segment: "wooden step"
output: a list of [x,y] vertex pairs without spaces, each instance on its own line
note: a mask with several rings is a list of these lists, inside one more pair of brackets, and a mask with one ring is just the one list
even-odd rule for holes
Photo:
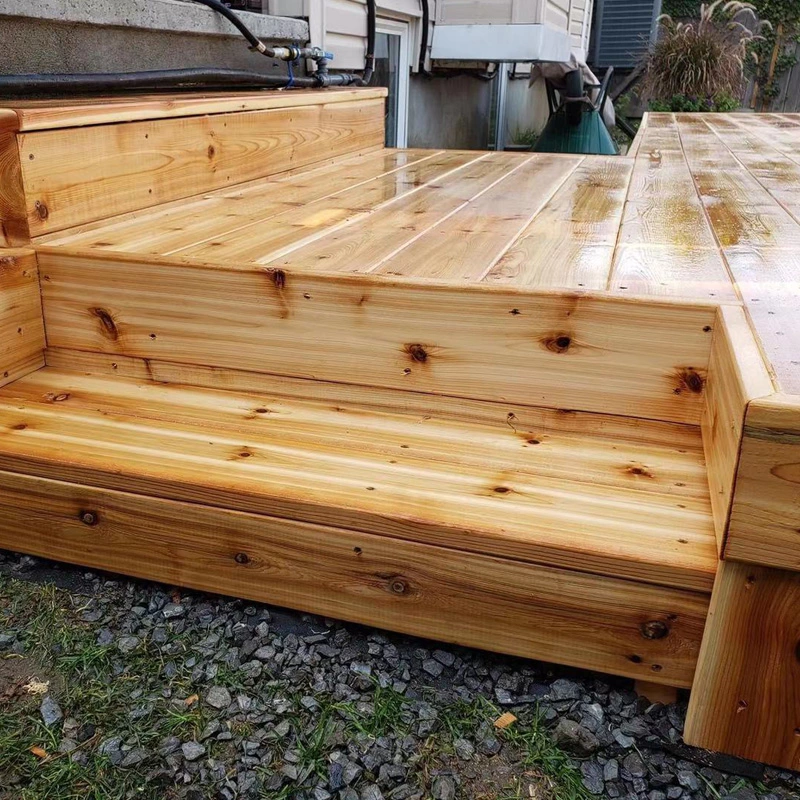
[[493,422],[446,419],[431,397],[429,413],[410,413],[282,396],[270,390],[269,378],[258,393],[233,392],[83,375],[47,367],[2,389],[0,398],[0,468],[50,478],[293,519],[651,583],[710,592],[716,565],[713,525],[699,428],[594,414],[493,406]]

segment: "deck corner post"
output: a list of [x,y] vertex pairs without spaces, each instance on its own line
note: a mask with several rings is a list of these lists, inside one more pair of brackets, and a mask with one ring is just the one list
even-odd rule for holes
[[691,695],[684,736],[686,744],[719,751],[789,769],[800,770],[800,573],[727,560],[721,562],[715,585]]

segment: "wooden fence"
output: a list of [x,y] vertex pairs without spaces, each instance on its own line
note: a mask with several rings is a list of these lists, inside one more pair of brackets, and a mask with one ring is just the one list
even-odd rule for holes
[[760,92],[756,93],[755,104],[753,104],[755,85],[751,80],[746,90],[743,105],[747,108],[753,107],[758,111],[762,110],[783,113],[800,112],[800,42],[795,45],[794,55],[798,62],[781,75],[778,81],[779,89],[778,95],[762,109],[762,98]]

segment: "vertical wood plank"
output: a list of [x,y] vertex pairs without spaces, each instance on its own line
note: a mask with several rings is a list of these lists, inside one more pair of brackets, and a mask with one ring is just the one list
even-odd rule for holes
[[0,109],[0,246],[13,247],[26,245],[30,240],[20,165],[20,158],[17,144],[16,131],[18,124],[17,116],[13,111]]
[[788,572],[725,560],[718,572],[689,706],[684,739],[689,744],[791,769],[800,769],[800,573]]
[[740,306],[721,306],[718,310],[710,359],[701,424],[718,550],[721,556],[725,548],[725,541],[734,489],[747,407],[752,399],[772,394],[773,384],[743,310]]
[[800,397],[779,394],[753,401],[748,408],[728,538],[726,556],[787,569],[800,570],[800,424]]
[[31,250],[0,250],[0,387],[5,385],[44,365],[43,352],[45,341],[36,257]]

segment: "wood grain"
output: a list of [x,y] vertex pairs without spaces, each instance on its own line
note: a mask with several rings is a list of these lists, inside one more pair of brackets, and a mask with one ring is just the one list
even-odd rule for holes
[[529,157],[503,153],[498,156],[493,154],[474,155],[473,160],[417,187],[407,186],[405,192],[396,191],[396,195],[370,209],[360,209],[369,212],[353,216],[347,223],[324,230],[312,241],[299,240],[279,254],[260,245],[258,255],[259,263],[278,268],[290,267],[294,270],[363,273],[373,272],[394,255],[468,204],[474,198],[505,179],[512,172],[527,162]]
[[558,189],[551,199],[538,212],[520,236],[500,258],[485,277],[486,282],[507,283],[535,287],[554,287],[574,289],[604,289],[609,271],[632,164],[616,158],[593,158],[584,160]]
[[45,343],[36,254],[30,250],[0,250],[0,386],[3,386],[45,365],[43,351]]
[[30,240],[24,191],[21,175],[20,157],[16,137],[18,122],[17,114],[10,110],[0,109],[0,247],[18,247],[27,245]]
[[80,224],[281,172],[299,166],[309,166],[330,156],[359,152],[382,146],[384,134],[382,99],[278,109],[71,128],[68,135],[58,129],[22,133],[18,136],[29,226],[33,237]]
[[739,455],[748,404],[756,398],[773,394],[773,384],[743,310],[739,306],[723,306],[718,309],[718,317],[711,353],[702,422],[703,439],[719,555],[728,554],[725,547],[731,506],[739,463]]
[[800,397],[777,394],[771,397],[755,400],[749,406],[746,419],[726,554],[730,558],[787,569],[800,570],[800,434]]
[[22,131],[71,128],[132,121],[166,119],[304,106],[358,101],[384,98],[388,91],[382,87],[346,88],[332,87],[322,92],[310,90],[280,91],[190,93],[138,95],[132,97],[118,96],[45,100],[15,100],[13,104]]
[[581,161],[577,158],[538,154],[521,161],[500,180],[473,197],[469,202],[379,265],[376,271],[384,274],[422,276],[443,280],[480,281],[512,244]]
[[[188,199],[184,199],[81,226],[37,239],[37,245],[64,246],[147,254],[168,255],[212,241],[219,247],[228,234],[234,240],[249,240],[253,233],[278,214],[303,207],[347,190],[353,191],[380,178],[388,179],[399,171],[446,154],[441,151],[413,150],[381,150],[339,159],[335,163],[307,169],[299,173],[262,178]],[[415,174],[406,171],[399,179]]]
[[800,639],[800,573],[782,571],[725,560],[721,565],[715,587],[687,716],[684,739],[689,744],[795,770],[800,767],[800,661],[797,650]]
[[51,346],[451,395],[699,424],[715,309],[693,304],[644,304],[607,298],[445,285],[397,279],[318,275],[249,267],[225,269],[180,263],[167,259],[143,261],[114,255],[67,255],[60,249],[40,249],[45,317]]
[[411,202],[430,185],[444,184],[448,186],[476,175],[475,183],[491,173],[503,174],[508,167],[501,163],[484,164],[482,155],[474,152],[444,151],[442,153],[358,186],[347,187],[320,200],[287,210],[265,222],[260,220],[246,229],[195,244],[188,244],[179,251],[181,257],[195,261],[210,261],[215,263],[234,264],[253,262],[268,263],[284,253],[291,253],[307,242],[313,242],[328,233],[378,215],[382,211],[394,219],[395,205]]
[[[0,545],[88,566],[300,609],[467,646],[486,647],[525,657],[543,659],[680,686],[691,683],[708,602],[705,595],[576,573],[344,530],[16,475],[0,472]],[[652,621],[667,627],[664,638],[646,638],[641,631]],[[97,523],[89,527],[80,520],[87,509],[96,515]]]
[[624,419],[560,421],[558,412],[507,413],[492,424],[425,414],[275,396],[266,381],[259,393],[240,393],[63,373],[48,368],[7,386],[0,396],[0,469],[266,514],[634,579],[709,591],[716,566],[712,523],[699,430],[691,427],[633,421],[628,435]]

